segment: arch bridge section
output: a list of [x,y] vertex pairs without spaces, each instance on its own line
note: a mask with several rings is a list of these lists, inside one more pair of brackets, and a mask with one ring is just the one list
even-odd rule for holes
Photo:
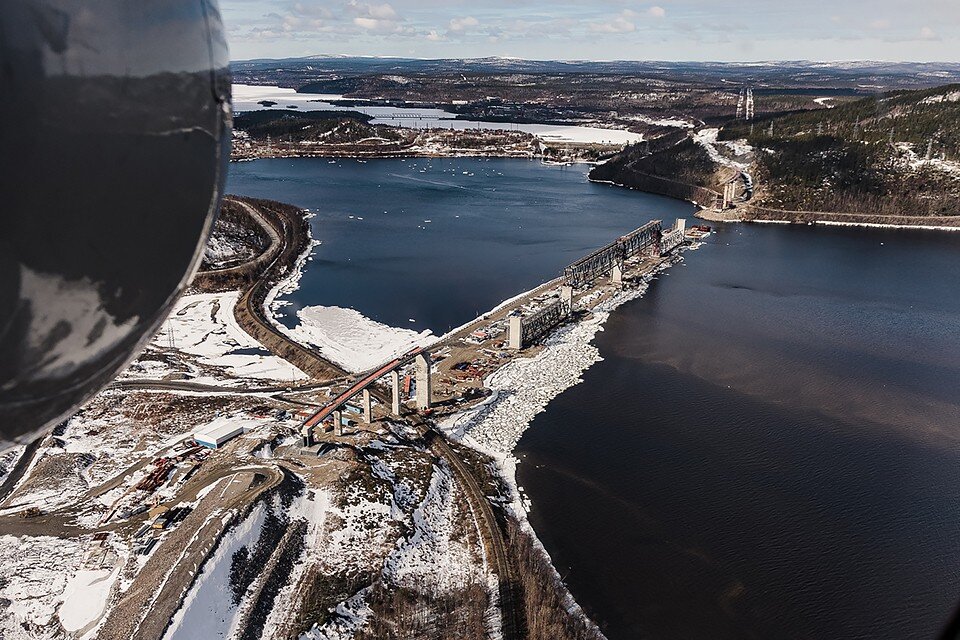
[[372,404],[370,387],[383,377],[389,375],[391,383],[391,412],[399,417],[401,406],[401,397],[399,369],[411,361],[416,364],[416,402],[418,409],[429,409],[431,405],[432,392],[430,372],[431,362],[429,352],[422,348],[418,347],[390,361],[362,377],[305,421],[301,429],[301,433],[305,446],[312,446],[314,429],[318,428],[329,418],[333,418],[333,427],[337,435],[342,435],[343,418],[342,414],[346,404],[353,398],[360,396],[363,420],[369,425],[372,421]]

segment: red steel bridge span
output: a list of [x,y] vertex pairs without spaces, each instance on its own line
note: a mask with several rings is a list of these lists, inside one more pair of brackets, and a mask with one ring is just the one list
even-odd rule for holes
[[400,416],[400,393],[399,368],[413,360],[416,364],[416,399],[418,409],[429,409],[431,396],[430,366],[431,362],[428,351],[421,347],[417,347],[393,359],[355,382],[351,386],[306,420],[302,429],[302,436],[312,444],[312,431],[332,416],[334,421],[334,429],[340,434],[342,426],[342,411],[345,404],[358,394],[362,394],[361,406],[364,420],[368,423],[372,421],[371,402],[369,387],[385,375],[391,376],[392,404],[392,414]]

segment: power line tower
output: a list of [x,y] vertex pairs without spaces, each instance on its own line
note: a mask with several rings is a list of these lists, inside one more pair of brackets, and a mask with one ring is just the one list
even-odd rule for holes
[[168,349],[172,350],[176,350],[176,341],[174,329],[172,323],[168,321],[166,334],[167,336],[167,345]]

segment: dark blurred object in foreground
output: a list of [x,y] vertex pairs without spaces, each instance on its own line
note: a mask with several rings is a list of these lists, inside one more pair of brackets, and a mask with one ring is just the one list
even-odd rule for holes
[[230,142],[230,86],[227,48],[215,0],[100,0],[4,0],[0,6],[0,360],[0,451],[15,441],[25,442],[94,394],[121,369],[156,330],[196,268],[220,202]]

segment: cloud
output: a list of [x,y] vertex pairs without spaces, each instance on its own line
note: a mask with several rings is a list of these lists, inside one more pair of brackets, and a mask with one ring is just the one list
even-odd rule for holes
[[372,4],[350,0],[347,6],[348,11],[354,15],[351,23],[363,30],[371,32],[387,34],[400,34],[413,35],[415,30],[402,24],[404,20],[389,3],[377,4]]
[[889,29],[891,25],[890,21],[886,19],[875,19],[870,22],[869,25],[870,28],[876,30],[882,30]]
[[607,21],[591,23],[590,28],[591,32],[612,34],[619,33],[628,33],[636,30],[636,26],[633,20],[636,17],[637,13],[628,9]]
[[446,37],[440,33],[436,30],[431,30],[425,35],[426,40],[433,42],[437,42],[446,40]]
[[659,6],[652,6],[647,10],[647,14],[652,17],[657,18],[664,18],[666,15],[666,11],[663,7]]
[[454,18],[449,21],[449,30],[453,32],[462,32],[470,28],[479,26],[479,21],[472,16],[468,16],[461,18]]
[[940,38],[936,32],[932,28],[925,26],[921,28],[919,36],[921,40],[933,41],[940,40]]

